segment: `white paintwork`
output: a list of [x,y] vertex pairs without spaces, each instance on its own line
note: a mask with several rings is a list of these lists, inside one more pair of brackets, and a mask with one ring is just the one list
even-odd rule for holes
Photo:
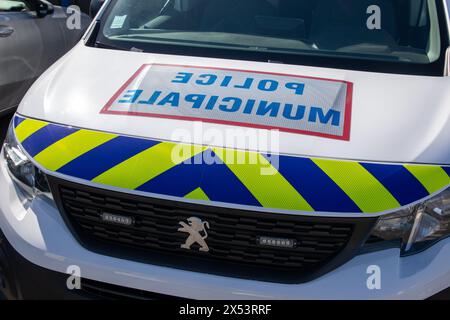
[[[173,64],[228,68],[302,75],[349,81],[354,83],[352,119],[350,141],[342,141],[291,133],[280,133],[280,153],[287,154],[373,161],[445,164],[450,164],[450,149],[448,143],[450,136],[450,109],[448,105],[450,98],[450,78],[387,74],[266,63],[164,55],[90,48],[80,42],[76,47],[46,72],[29,91],[23,100],[18,110],[20,114],[39,119],[79,127],[164,140],[171,140],[175,129],[194,131],[194,123],[187,121],[131,116],[100,114],[101,110],[114,94],[143,64],[152,63]],[[213,129],[223,130],[235,128],[230,126],[204,123],[204,130]],[[236,147],[225,143],[218,146]]]
[[[175,296],[196,299],[221,299],[225,300],[244,299],[423,299],[435,294],[450,286],[450,271],[448,267],[450,256],[450,239],[442,241],[426,251],[408,258],[400,258],[398,248],[357,256],[344,265],[320,278],[304,284],[293,285],[269,283],[230,278],[191,272],[156,266],[104,256],[85,250],[71,235],[55,206],[41,199],[36,199],[28,210],[21,204],[2,159],[0,165],[0,224],[7,239],[20,254],[32,263],[51,270],[65,273],[69,265],[78,265],[81,269],[81,276],[86,278],[122,286]],[[381,290],[367,290],[366,282],[368,277],[367,268],[372,265],[381,267]]]
[[[18,110],[22,115],[73,126],[170,141],[174,128],[192,130],[195,124],[185,121],[99,114],[100,110],[129,77],[144,63],[162,63],[229,68],[304,75],[349,81],[355,84],[350,142],[289,133],[280,133],[280,152],[289,154],[385,162],[410,162],[441,164],[450,164],[450,149],[448,145],[450,134],[450,79],[446,77],[428,77],[386,74],[251,62],[128,52],[88,48],[82,42],[46,72],[28,93]],[[222,277],[161,267],[103,256],[86,250],[71,235],[54,204],[37,197],[28,209],[22,205],[11,180],[5,169],[4,161],[0,159],[0,225],[8,240],[21,255],[31,262],[48,269],[64,273],[69,265],[80,265],[83,277],[123,286],[165,294],[198,299],[425,299],[450,286],[450,239],[444,240],[423,252],[407,258],[400,258],[398,248],[357,256],[339,268],[316,280],[300,285],[276,284]],[[367,268],[371,265],[378,265],[382,271],[382,290],[370,290],[366,288]],[[204,124],[205,129],[211,128],[225,130],[233,127],[214,124]]]

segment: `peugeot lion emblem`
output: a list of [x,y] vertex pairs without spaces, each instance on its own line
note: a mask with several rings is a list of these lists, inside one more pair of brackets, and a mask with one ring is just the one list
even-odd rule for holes
[[200,219],[195,217],[190,217],[192,218],[187,219],[188,224],[182,221],[178,222],[182,227],[177,230],[180,232],[188,233],[189,235],[184,244],[181,245],[181,248],[191,250],[191,246],[196,242],[200,247],[199,251],[205,252],[209,252],[209,248],[205,240],[208,238],[208,234],[206,230],[210,228],[209,223]]

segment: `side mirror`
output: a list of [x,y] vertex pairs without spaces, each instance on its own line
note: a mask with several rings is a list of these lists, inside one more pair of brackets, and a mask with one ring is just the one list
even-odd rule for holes
[[105,1],[106,0],[91,0],[90,5],[89,14],[91,18],[94,18],[97,14],[101,8]]
[[48,15],[50,15],[54,13],[54,8],[52,4],[46,0],[38,0],[33,3],[35,7],[34,10],[36,11],[37,17],[42,18]]

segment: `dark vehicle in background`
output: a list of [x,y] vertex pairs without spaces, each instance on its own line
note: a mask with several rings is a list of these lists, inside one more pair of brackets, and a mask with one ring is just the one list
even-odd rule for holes
[[89,14],[89,12],[91,0],[51,0],[50,2],[56,5],[60,6],[67,7],[71,5],[75,5],[79,7],[80,7],[81,11],[87,14]]
[[15,110],[25,93],[36,79],[51,65],[68,51],[79,41],[91,21],[87,14],[81,14],[80,28],[69,28],[67,23],[68,15],[65,9],[59,6],[55,6],[45,0],[0,0],[0,116],[7,114]]

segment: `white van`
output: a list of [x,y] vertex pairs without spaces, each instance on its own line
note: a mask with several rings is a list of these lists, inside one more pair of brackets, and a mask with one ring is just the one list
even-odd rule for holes
[[0,289],[10,298],[174,297],[204,299],[425,299],[445,291],[450,285],[450,103],[448,4],[442,0],[114,0],[106,1],[83,40],[53,66],[29,90],[12,121],[0,160]]

